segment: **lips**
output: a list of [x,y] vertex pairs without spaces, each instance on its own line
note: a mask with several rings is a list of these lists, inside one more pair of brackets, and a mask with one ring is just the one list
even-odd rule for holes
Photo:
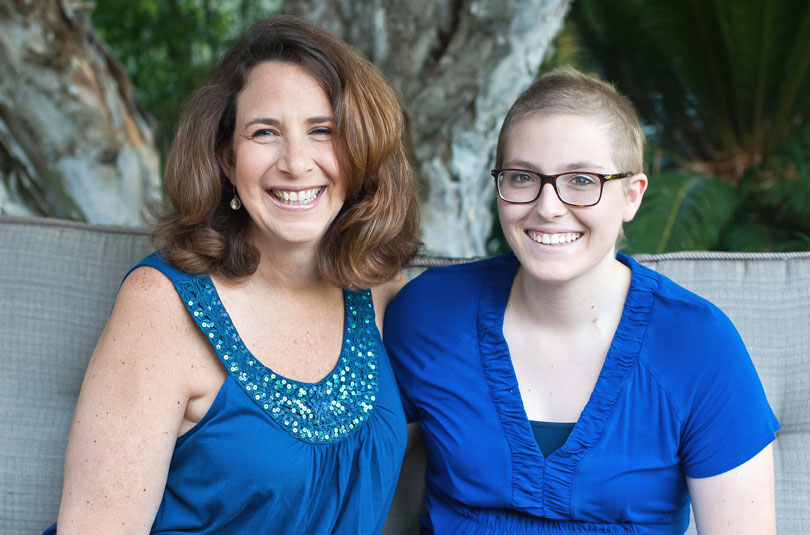
[[570,232],[552,233],[529,231],[526,234],[534,241],[546,245],[563,245],[571,243],[581,238],[583,234],[579,232]]

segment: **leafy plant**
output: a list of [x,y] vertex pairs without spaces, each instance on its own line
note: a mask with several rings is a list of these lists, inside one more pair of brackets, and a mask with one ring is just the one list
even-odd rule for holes
[[676,161],[689,168],[739,181],[748,168],[762,162],[795,128],[810,119],[810,3],[800,0],[626,0],[619,2],[604,2],[600,0],[578,0],[573,6],[571,15],[584,62],[596,65],[605,78],[614,82],[637,106],[646,123],[652,127],[654,140]]
[[126,68],[134,85],[138,103],[155,119],[157,126],[157,141],[161,154],[165,156],[174,133],[183,106],[189,94],[232,40],[256,20],[280,10],[280,0],[233,0],[218,2],[207,0],[106,0],[96,3],[92,16],[93,23],[106,43],[110,45]]
[[629,245],[628,253],[658,253],[676,250],[701,250],[717,248],[723,231],[731,221],[740,201],[733,187],[727,182],[715,177],[685,172],[669,172],[651,178],[644,200],[634,220],[627,225],[625,230]]
[[655,253],[682,250],[773,251],[810,250],[810,127],[804,127],[777,147],[764,162],[748,169],[740,180],[735,183],[716,177],[686,171],[655,174],[650,177],[650,185],[638,214],[626,227],[630,253]]
[[[765,162],[748,170],[738,188],[744,202],[735,219],[740,223],[735,228],[731,229],[721,245],[728,250],[764,250],[777,251],[810,250],[810,126],[797,131],[774,150]],[[757,238],[760,242],[760,246],[752,246]]]
[[610,80],[636,104],[651,145],[650,186],[636,220],[626,226],[631,253],[693,249],[756,251],[780,251],[810,249],[810,128],[803,127],[810,122],[810,3],[800,0],[627,0],[614,2],[576,0],[560,40],[558,52],[546,65],[572,64]]

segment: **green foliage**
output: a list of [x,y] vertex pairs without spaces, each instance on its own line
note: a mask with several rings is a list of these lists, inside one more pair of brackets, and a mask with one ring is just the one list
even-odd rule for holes
[[785,251],[810,249],[810,129],[802,126],[810,123],[810,3],[800,0],[624,0],[618,1],[576,0],[555,56],[546,66],[571,64],[611,81],[636,104],[655,157],[648,191],[636,220],[626,226],[631,253],[705,249],[751,251]]
[[735,219],[739,223],[727,233],[721,245],[722,249],[753,251],[760,250],[775,251],[810,250],[810,126],[797,131],[774,150],[765,162],[748,170],[737,189],[744,204]]
[[626,226],[630,253],[656,253],[681,250],[780,251],[810,250],[810,126],[797,131],[776,148],[765,162],[748,169],[740,181],[735,184],[719,178],[688,172],[671,172],[653,176],[641,207],[634,221]]
[[106,0],[96,3],[92,19],[101,36],[114,51],[127,70],[134,86],[138,103],[157,121],[157,141],[161,154],[165,156],[185,101],[216,59],[223,53],[230,41],[244,31],[253,21],[280,11],[280,0],[234,0],[218,2],[207,0]]
[[652,178],[639,211],[634,220],[626,225],[625,231],[628,241],[627,249],[630,254],[645,253],[659,253],[671,251],[717,249],[722,232],[730,223],[740,201],[733,187],[719,178],[686,172],[668,172]]
[[779,252],[802,251],[810,250],[810,237],[806,234],[779,229],[765,224],[750,222],[742,222],[728,229],[726,233],[718,250],[753,252]]
[[753,169],[751,173],[753,186],[751,195],[753,202],[752,210],[760,213],[765,212],[771,216],[774,223],[779,226],[793,228],[797,231],[810,235],[810,127],[806,127],[784,142],[765,163]]
[[646,123],[651,125],[655,140],[677,161],[734,179],[741,177],[747,168],[760,162],[793,131],[795,125],[805,123],[810,117],[810,4],[804,0],[625,0],[619,2],[605,2],[601,0],[579,0],[573,4],[572,16],[584,63],[593,65],[634,101]]

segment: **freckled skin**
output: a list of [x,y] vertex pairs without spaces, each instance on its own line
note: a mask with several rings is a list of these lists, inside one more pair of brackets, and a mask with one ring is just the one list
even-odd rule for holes
[[[343,292],[321,277],[317,257],[324,234],[344,203],[346,193],[331,138],[334,119],[325,94],[316,81],[301,68],[270,62],[254,68],[237,100],[237,124],[230,154],[225,155],[223,172],[234,183],[250,220],[248,239],[261,254],[256,273],[237,282],[211,277],[245,344],[269,366],[283,375],[304,381],[318,380],[333,368],[343,340]],[[59,535],[148,535],[161,501],[176,439],[197,424],[210,407],[227,374],[211,346],[188,313],[171,282],[155,269],[143,267],[134,270],[122,284],[112,314],[91,358],[78,401],[66,457],[65,479],[58,520]],[[388,302],[405,281],[402,276],[371,291],[379,329]],[[292,208],[278,199],[273,191],[318,187],[318,198]],[[302,324],[309,335],[302,340]]]

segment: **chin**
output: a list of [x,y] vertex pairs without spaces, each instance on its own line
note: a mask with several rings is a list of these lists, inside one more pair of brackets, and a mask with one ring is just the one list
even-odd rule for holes
[[318,243],[324,238],[324,233],[316,233],[300,235],[291,236],[286,238],[285,241],[293,245],[304,245],[309,244]]
[[566,282],[575,277],[576,270],[572,265],[571,260],[529,259],[525,261],[519,257],[520,264],[525,273],[533,279],[539,281],[553,283],[561,283]]

